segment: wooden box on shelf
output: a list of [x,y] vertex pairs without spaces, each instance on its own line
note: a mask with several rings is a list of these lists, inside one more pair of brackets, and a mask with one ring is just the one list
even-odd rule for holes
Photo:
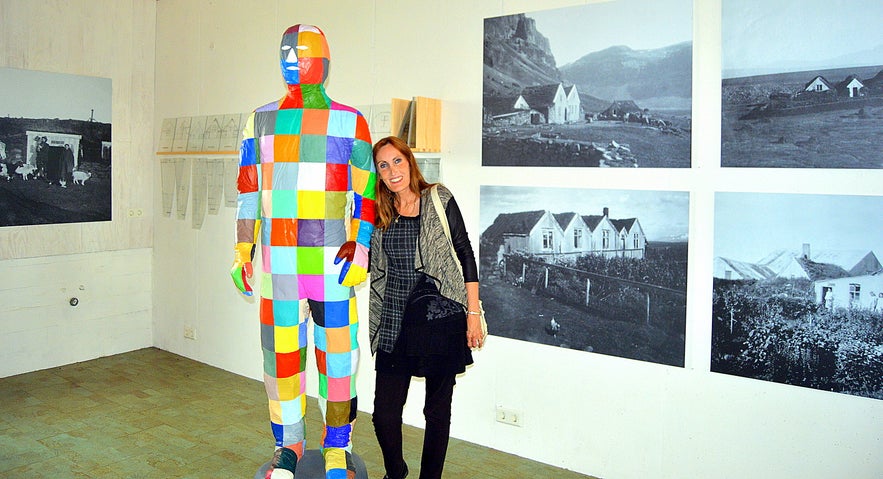
[[390,117],[391,125],[391,134],[406,140],[414,152],[441,152],[441,146],[440,130],[441,124],[441,100],[424,97],[415,97],[411,100],[393,98]]

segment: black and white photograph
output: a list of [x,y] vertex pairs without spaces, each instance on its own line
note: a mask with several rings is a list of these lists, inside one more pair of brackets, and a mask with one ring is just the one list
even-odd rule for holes
[[883,400],[883,266],[879,255],[883,246],[883,224],[879,220],[883,205],[883,196],[861,196],[734,193],[716,193],[715,210],[711,367],[714,372]]
[[685,168],[691,167],[692,95],[692,2],[688,0],[618,0],[579,6],[484,18],[482,150],[482,166]]
[[722,0],[722,72],[721,167],[733,167],[878,169],[883,168],[883,64],[883,38],[880,27],[883,16],[883,3],[854,0],[832,2],[820,0]]
[[111,145],[112,81],[106,78],[6,68],[0,68],[0,226],[15,226],[111,221],[111,167],[112,149]]
[[689,213],[689,193],[679,191],[608,190],[561,188],[481,186],[480,286],[491,334],[524,341],[679,367],[684,366]]

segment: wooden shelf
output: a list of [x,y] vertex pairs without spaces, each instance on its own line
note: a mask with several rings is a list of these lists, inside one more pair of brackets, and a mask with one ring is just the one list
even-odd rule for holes
[[391,133],[407,141],[414,152],[441,152],[441,146],[440,130],[441,124],[441,100],[424,97],[415,97],[411,100],[393,98],[390,117]]

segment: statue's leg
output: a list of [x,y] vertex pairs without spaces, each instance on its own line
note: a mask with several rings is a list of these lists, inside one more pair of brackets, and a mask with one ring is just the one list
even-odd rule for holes
[[[357,413],[357,399],[355,379],[359,356],[357,337],[358,325],[355,296],[352,288],[342,287],[336,284],[337,275],[326,281],[326,300],[321,302],[310,302],[314,324],[315,352],[319,377],[319,404],[325,425],[321,448],[325,461],[326,479],[353,479],[356,473],[352,457],[352,432]],[[330,289],[328,283],[331,279],[334,283]]]
[[[280,283],[268,289],[262,285],[262,294],[270,294],[262,297],[260,310],[261,324],[261,336],[264,370],[264,381],[269,403],[271,428],[275,439],[276,451],[267,477],[274,479],[293,479],[297,462],[303,455],[305,448],[305,428],[306,394],[305,375],[307,337],[305,303],[294,296],[288,300],[280,291]],[[281,283],[294,280],[294,294],[297,295],[296,275],[273,275],[272,281],[266,274],[263,281]]]

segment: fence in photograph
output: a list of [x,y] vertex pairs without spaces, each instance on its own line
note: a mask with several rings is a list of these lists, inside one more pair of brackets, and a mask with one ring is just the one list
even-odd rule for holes
[[661,328],[674,334],[682,334],[686,313],[686,292],[644,282],[604,275],[530,259],[515,255],[505,255],[501,266],[502,277],[535,294],[550,297],[609,319],[633,322],[639,322]]

